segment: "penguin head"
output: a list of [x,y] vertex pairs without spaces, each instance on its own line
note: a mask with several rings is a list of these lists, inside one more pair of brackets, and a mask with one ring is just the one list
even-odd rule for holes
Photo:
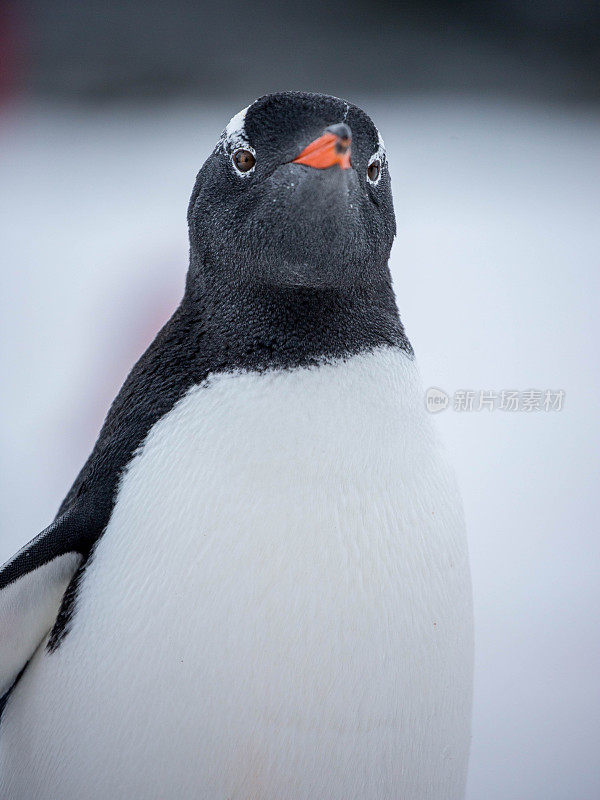
[[369,116],[358,107],[331,96],[287,91],[262,97],[232,118],[213,152],[200,170],[191,198],[188,213],[192,259],[189,280],[212,279],[222,285],[257,284],[262,286],[337,289],[389,281],[387,263],[396,229],[387,161],[382,139]]

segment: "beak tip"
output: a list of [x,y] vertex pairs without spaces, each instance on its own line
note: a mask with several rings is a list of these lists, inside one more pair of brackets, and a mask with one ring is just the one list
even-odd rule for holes
[[345,141],[350,144],[352,137],[351,128],[345,123],[339,123],[329,126],[326,130],[326,132],[332,133],[340,139],[340,140]]

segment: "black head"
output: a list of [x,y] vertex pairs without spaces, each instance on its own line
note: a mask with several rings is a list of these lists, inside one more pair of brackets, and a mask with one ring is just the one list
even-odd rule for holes
[[227,287],[241,283],[276,288],[341,289],[389,283],[387,263],[395,232],[395,222],[388,169],[382,139],[370,118],[360,108],[333,97],[308,93],[288,92],[264,96],[233,118],[198,175],[188,210],[192,258],[189,282],[210,278]]

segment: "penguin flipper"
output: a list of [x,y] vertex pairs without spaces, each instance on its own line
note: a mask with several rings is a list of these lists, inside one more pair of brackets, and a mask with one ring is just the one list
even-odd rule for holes
[[75,504],[23,548],[0,569],[0,697],[10,689],[15,680],[55,622],[65,591],[89,547],[88,537],[82,527],[85,518]]

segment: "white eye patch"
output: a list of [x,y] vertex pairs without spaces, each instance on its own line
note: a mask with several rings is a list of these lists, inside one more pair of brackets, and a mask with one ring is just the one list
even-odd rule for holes
[[233,170],[238,177],[245,178],[250,176],[254,171],[255,167],[245,171],[238,170],[232,157],[235,152],[241,149],[249,151],[256,159],[256,152],[249,142],[245,130],[245,116],[252,103],[232,117],[222,134],[218,145],[222,148],[224,152],[229,158]]
[[386,154],[384,141],[379,131],[377,131],[378,137],[378,145],[377,149],[370,158],[368,164],[368,168],[376,161],[380,161],[380,168],[376,179],[372,181],[367,172],[367,181],[372,185],[377,185],[380,181],[386,159]]
[[249,145],[245,130],[245,117],[250,106],[247,106],[232,117],[222,134],[220,142],[224,148],[230,151],[241,148],[248,149]]

